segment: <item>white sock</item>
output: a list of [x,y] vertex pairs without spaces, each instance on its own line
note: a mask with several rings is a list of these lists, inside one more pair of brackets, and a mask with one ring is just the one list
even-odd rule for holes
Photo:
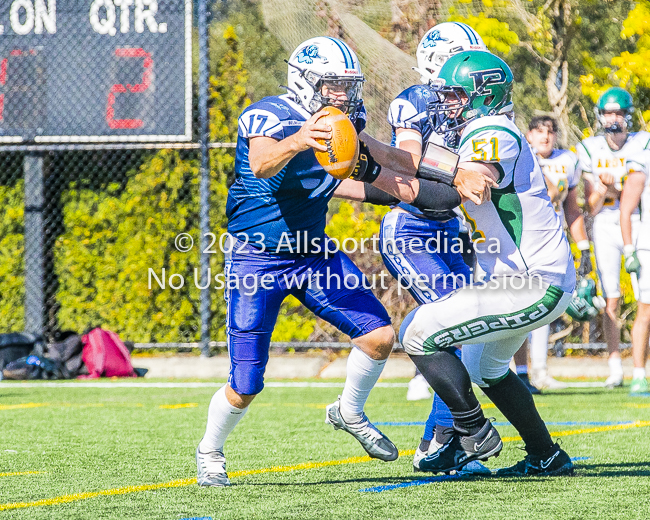
[[610,357],[608,361],[611,376],[612,375],[623,375],[622,359],[618,357],[613,357],[615,358]]
[[548,341],[550,333],[550,325],[547,325],[534,330],[530,334],[530,344],[529,348],[532,370],[547,370],[548,345]]
[[209,407],[206,431],[203,438],[199,444],[199,450],[203,453],[208,453],[214,451],[222,451],[227,437],[231,433],[249,408],[241,409],[232,406],[228,401],[226,395],[226,385],[216,392],[211,400]]
[[528,366],[526,365],[516,365],[516,371],[517,375],[529,374],[528,373]]
[[344,388],[341,395],[340,404],[341,415],[346,422],[353,423],[360,421],[363,413],[363,409],[370,392],[376,383],[382,371],[387,360],[386,359],[378,361],[371,358],[356,346],[352,350],[348,358],[347,365],[347,373]]
[[646,377],[646,372],[645,368],[639,368],[635,367],[633,370],[633,379],[645,379]]

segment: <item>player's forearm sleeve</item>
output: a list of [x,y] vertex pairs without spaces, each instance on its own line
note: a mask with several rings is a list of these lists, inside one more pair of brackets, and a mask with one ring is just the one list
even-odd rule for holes
[[461,204],[461,196],[455,188],[447,184],[439,182],[423,179],[419,179],[419,191],[412,205],[423,211],[430,210],[451,210]]
[[398,204],[400,201],[395,197],[369,184],[364,183],[364,198],[363,202],[372,203],[370,204],[389,206]]

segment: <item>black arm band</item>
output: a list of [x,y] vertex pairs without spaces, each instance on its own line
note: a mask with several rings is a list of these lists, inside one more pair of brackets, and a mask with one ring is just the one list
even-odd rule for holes
[[388,206],[399,204],[400,200],[395,197],[369,184],[364,183],[364,198],[363,202],[372,203],[370,204]]
[[456,175],[459,159],[458,155],[440,146],[427,142],[417,170],[416,177],[452,185]]
[[460,205],[462,201],[460,195],[457,190],[453,187],[444,183],[423,179],[419,179],[419,189],[418,194],[412,204],[415,207],[425,212],[429,210],[439,211],[450,210]]
[[352,179],[370,184],[376,180],[381,171],[381,165],[377,164],[371,155],[367,146],[363,141],[359,140],[360,147],[358,160],[354,170],[350,176]]

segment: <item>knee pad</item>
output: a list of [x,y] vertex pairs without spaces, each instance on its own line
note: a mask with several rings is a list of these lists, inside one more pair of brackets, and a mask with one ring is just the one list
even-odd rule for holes
[[245,395],[255,395],[260,393],[264,387],[264,377],[265,367],[247,363],[240,363],[232,366],[229,379],[229,384],[235,392]]

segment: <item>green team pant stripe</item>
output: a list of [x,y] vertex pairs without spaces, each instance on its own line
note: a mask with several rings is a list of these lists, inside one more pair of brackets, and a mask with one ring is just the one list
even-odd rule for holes
[[455,344],[460,344],[497,331],[506,330],[515,330],[529,326],[545,317],[556,308],[565,292],[554,286],[550,286],[542,298],[526,308],[507,314],[481,316],[442,330],[427,338],[422,345],[425,353],[432,353]]
[[511,185],[513,189],[513,192],[500,192],[497,190],[493,190],[492,197],[492,201],[502,224],[510,236],[517,247],[520,248],[523,228],[523,212],[520,200],[517,194],[514,190],[514,181]]

